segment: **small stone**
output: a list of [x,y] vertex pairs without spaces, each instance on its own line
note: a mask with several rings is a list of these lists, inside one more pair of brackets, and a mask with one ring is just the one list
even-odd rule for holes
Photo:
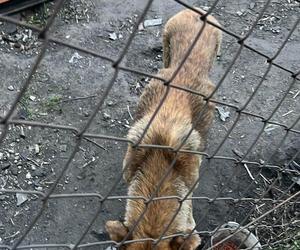
[[37,169],[33,171],[32,176],[37,177],[42,177],[46,176],[46,172],[45,169],[41,168],[37,168]]
[[238,11],[235,13],[239,16],[242,16],[243,14],[243,12],[242,11]]
[[4,159],[4,155],[1,151],[0,153],[0,160],[3,160]]
[[10,154],[14,154],[16,152],[12,149],[8,149],[8,151]]
[[251,2],[249,6],[250,9],[253,9],[255,6],[255,2]]
[[43,188],[40,186],[39,186],[35,188],[37,191],[43,191]]
[[40,149],[38,144],[35,144],[34,147],[35,154],[39,154],[40,153]]
[[86,176],[83,174],[81,175],[76,176],[76,177],[78,180],[82,180],[85,179]]
[[80,53],[75,52],[69,61],[69,63],[74,63],[76,58],[78,60],[79,60],[83,58],[84,57],[78,54]]
[[117,39],[117,34],[114,32],[109,34],[109,39],[114,41],[115,40]]
[[113,102],[112,101],[108,101],[107,104],[107,106],[112,106],[113,104]]
[[6,199],[8,197],[5,195],[0,195],[0,200],[2,201]]
[[27,178],[25,179],[31,179],[32,177],[30,173],[31,172],[28,172],[25,177]]
[[62,152],[66,152],[67,150],[67,145],[63,144],[64,145],[60,145],[60,149]]
[[17,167],[12,168],[10,170],[12,175],[18,176],[16,175],[18,175],[18,171]]
[[140,23],[138,27],[138,30],[141,31],[145,29],[143,23]]
[[111,116],[109,114],[105,113],[104,112],[103,116],[105,120],[107,120],[111,118]]
[[32,30],[30,30],[32,29],[28,30],[28,37],[31,38],[32,36]]
[[31,95],[30,97],[29,95],[29,99],[32,101],[35,101],[36,99],[36,97]]
[[21,125],[20,130],[20,137],[24,139],[25,139],[25,136],[26,138],[24,131],[24,129]]
[[8,89],[10,91],[14,91],[14,88],[12,85],[8,86],[7,90]]
[[17,206],[19,206],[28,200],[27,194],[21,193],[16,193],[17,202]]
[[10,163],[8,163],[4,164],[2,167],[1,165],[1,170],[5,170],[9,168],[11,165]]
[[156,19],[145,20],[143,24],[144,24],[144,27],[148,27],[161,25],[162,23],[162,19],[160,18]]
[[217,110],[219,114],[221,120],[224,122],[226,121],[226,119],[230,117],[230,112],[225,110],[223,107],[216,107]]

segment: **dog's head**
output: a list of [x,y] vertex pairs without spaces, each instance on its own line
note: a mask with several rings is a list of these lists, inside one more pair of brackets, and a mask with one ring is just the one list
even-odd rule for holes
[[[200,245],[201,241],[200,237],[195,234],[185,239],[185,238],[181,236],[177,236],[171,239],[166,240],[162,240],[162,241],[158,243],[155,249],[160,250],[176,250],[180,249],[185,250],[195,250]],[[128,234],[129,230],[124,224],[119,221],[107,221],[105,227],[112,241],[118,242],[122,241]],[[152,241],[146,240],[148,241],[130,243],[122,246],[120,249],[125,250],[150,250],[154,249]],[[138,238],[131,236],[126,239],[129,240],[138,240]]]

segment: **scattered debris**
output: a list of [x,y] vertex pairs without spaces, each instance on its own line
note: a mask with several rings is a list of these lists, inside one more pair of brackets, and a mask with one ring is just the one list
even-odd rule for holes
[[116,250],[118,248],[112,247],[114,246],[110,246],[105,249],[106,250]]
[[26,177],[25,175],[26,179],[31,179],[32,177],[30,172],[27,172]]
[[10,91],[14,91],[14,88],[12,85],[8,86],[7,90],[8,89]]
[[20,231],[17,231],[17,232],[4,238],[4,240],[10,239],[16,237],[19,233],[20,235]]
[[40,153],[40,149],[38,144],[35,144],[34,147],[35,154],[39,154]]
[[66,152],[67,150],[67,145],[65,144],[61,145],[60,146],[60,151],[62,152]]
[[207,11],[211,8],[208,6],[203,6],[201,8],[205,11]]
[[145,28],[148,27],[154,26],[158,26],[162,24],[162,18],[157,18],[159,19],[152,19],[146,20],[144,21],[143,25]]
[[241,16],[245,13],[242,11],[238,11],[235,13],[239,16]]
[[267,124],[265,128],[264,129],[265,132],[268,133],[269,133],[273,130],[279,128],[279,126],[274,124]]
[[1,170],[5,170],[7,169],[12,165],[9,163],[5,163],[5,164],[1,166]]
[[33,177],[42,177],[46,176],[46,172],[44,168],[38,168],[34,170],[32,174]]
[[[296,161],[292,161],[287,167],[288,169],[294,171],[292,172],[299,173],[300,173],[300,163],[299,165]],[[300,175],[298,174],[297,176],[296,174],[292,176],[291,174],[288,176],[291,176],[292,181],[296,183],[300,186]]]
[[294,100],[300,93],[300,90],[299,89],[293,97]]
[[246,163],[243,164],[243,165],[245,168],[248,174],[252,181],[253,179],[254,183],[258,184],[257,183],[257,182],[250,171]]
[[250,2],[249,8],[252,9],[254,9],[255,5],[255,2]]
[[264,181],[268,184],[272,184],[271,183],[261,172],[260,175]]
[[31,95],[30,94],[29,98],[31,101],[35,101],[36,99],[36,97]]
[[112,117],[107,113],[103,113],[103,116],[105,120],[108,120]]
[[82,169],[88,166],[96,160],[95,156],[94,158],[93,156],[92,159],[84,164],[81,168]]
[[114,41],[115,40],[117,39],[117,35],[114,31],[113,33],[109,33],[109,39]]
[[145,28],[143,23],[140,23],[138,27],[139,32],[140,31],[143,31]]
[[292,110],[289,111],[282,115],[282,117],[284,117],[292,113],[294,111]]
[[74,62],[75,64],[75,60],[73,59],[75,59],[79,60],[83,58],[80,54],[79,56],[79,53],[75,52],[69,61],[69,63],[73,64]]
[[28,200],[28,195],[24,193],[16,193],[17,202],[17,206],[19,206]]
[[228,111],[224,111],[226,110],[222,107],[216,107],[217,110],[219,114],[221,120],[225,122],[227,118],[231,117],[230,116],[230,112]]
[[240,158],[244,157],[243,156],[243,153],[237,149],[232,149],[233,153],[239,157]]
[[24,139],[25,139],[26,136],[25,135],[23,126],[21,126],[20,129],[20,137]]
[[130,108],[128,104],[127,106],[127,110],[129,115],[132,121],[133,119],[134,121],[134,119],[130,111]]

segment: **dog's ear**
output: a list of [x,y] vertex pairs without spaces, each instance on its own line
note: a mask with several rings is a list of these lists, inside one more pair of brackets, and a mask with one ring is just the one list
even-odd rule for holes
[[127,235],[129,230],[128,229],[124,224],[119,221],[107,221],[105,227],[105,228],[109,235],[111,239],[112,240],[118,242],[122,241],[126,235]]
[[176,250],[180,249],[185,250],[196,250],[199,245],[201,244],[201,240],[199,236],[200,235],[195,234],[185,239],[183,236],[178,236],[173,238],[171,241],[170,245],[172,250]]

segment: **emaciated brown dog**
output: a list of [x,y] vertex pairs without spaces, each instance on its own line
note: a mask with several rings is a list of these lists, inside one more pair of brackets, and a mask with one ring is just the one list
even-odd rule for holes
[[[124,178],[128,185],[128,196],[141,196],[149,199],[154,193],[156,197],[175,196],[184,198],[198,179],[201,156],[189,153],[175,153],[171,151],[149,148],[134,148],[129,144],[123,165],[124,169]],[[214,105],[209,101],[205,107],[206,102],[202,96],[171,88],[162,106],[141,142],[143,144],[165,145],[176,149],[182,144],[181,150],[200,151],[203,147],[204,141],[214,115]],[[127,240],[135,240],[149,238],[158,239],[169,224],[169,227],[164,236],[180,233],[188,234],[195,227],[195,223],[192,213],[192,200],[183,201],[181,205],[177,199],[164,199],[150,202],[142,219]],[[206,23],[201,36],[184,64],[171,84],[181,86],[198,92],[206,96],[210,95],[214,89],[208,75],[220,47],[221,39],[221,31],[210,24]],[[169,80],[176,69],[204,23],[200,18],[199,14],[190,10],[184,10],[172,17],[166,24],[163,35],[164,63],[164,68],[158,72],[158,76]],[[129,132],[128,138],[134,142],[138,141],[167,89],[160,80],[152,79],[141,96],[136,115],[136,120]],[[117,221],[110,221],[106,222],[106,228],[112,240],[119,242],[125,237],[146,208],[145,202],[140,199],[128,199],[127,203],[124,223]],[[191,250],[197,248],[201,241],[196,233],[185,239],[179,236],[162,240],[155,246],[157,250],[180,249]],[[147,241],[131,243],[122,246],[121,249],[134,250],[154,249],[152,241]],[[176,156],[176,161],[171,171],[157,191],[158,182],[165,174]],[[218,24],[215,18],[208,16],[209,21]],[[172,218],[178,209],[179,211],[172,223],[170,224]],[[194,128],[186,141],[185,139],[193,126]]]

